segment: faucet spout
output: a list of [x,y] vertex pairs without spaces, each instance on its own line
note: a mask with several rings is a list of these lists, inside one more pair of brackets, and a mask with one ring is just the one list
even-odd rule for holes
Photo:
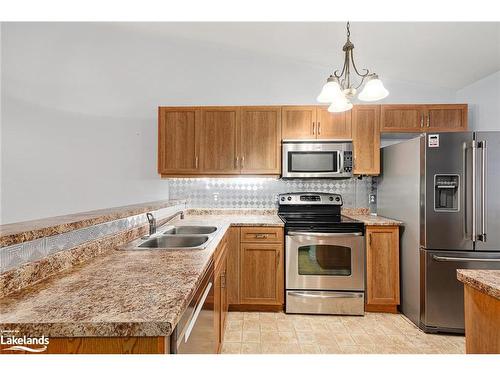
[[153,215],[153,214],[149,212],[146,214],[149,225],[149,234],[150,236],[156,233],[157,227],[156,220]]

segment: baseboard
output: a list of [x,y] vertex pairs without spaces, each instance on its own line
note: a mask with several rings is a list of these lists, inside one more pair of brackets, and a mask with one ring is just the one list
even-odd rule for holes
[[398,305],[390,305],[370,304],[365,304],[365,311],[368,312],[373,312],[390,313],[394,313],[394,314],[398,313]]

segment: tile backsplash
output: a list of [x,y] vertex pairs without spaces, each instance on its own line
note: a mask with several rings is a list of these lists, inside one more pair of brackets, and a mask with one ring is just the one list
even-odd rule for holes
[[341,194],[344,200],[344,207],[354,208],[363,207],[368,207],[368,195],[374,187],[371,177],[344,179],[318,179],[314,180],[296,179],[291,180],[267,178],[252,178],[239,177],[235,178],[173,178],[168,180],[170,199],[186,199],[189,207],[212,208],[275,208],[277,204],[277,197],[278,193],[295,192],[332,192]]

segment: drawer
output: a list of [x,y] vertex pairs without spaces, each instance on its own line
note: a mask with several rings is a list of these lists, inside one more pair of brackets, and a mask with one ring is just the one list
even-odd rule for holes
[[268,242],[279,243],[283,242],[283,228],[279,227],[241,227],[240,242],[253,242],[251,243],[260,242]]

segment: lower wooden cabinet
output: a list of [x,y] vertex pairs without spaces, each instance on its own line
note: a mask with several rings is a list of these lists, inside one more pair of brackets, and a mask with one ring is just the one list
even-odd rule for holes
[[284,282],[283,227],[232,227],[229,232],[228,241],[227,272],[228,296],[228,302],[232,309],[237,310],[259,311],[282,310],[284,301]]
[[393,312],[397,312],[397,307],[400,302],[399,255],[399,226],[366,226],[366,311]]
[[228,234],[226,234],[224,238],[223,238],[215,252],[214,290],[214,330],[216,334],[216,352],[220,351],[224,336],[228,307],[227,274],[227,265],[228,243]]

